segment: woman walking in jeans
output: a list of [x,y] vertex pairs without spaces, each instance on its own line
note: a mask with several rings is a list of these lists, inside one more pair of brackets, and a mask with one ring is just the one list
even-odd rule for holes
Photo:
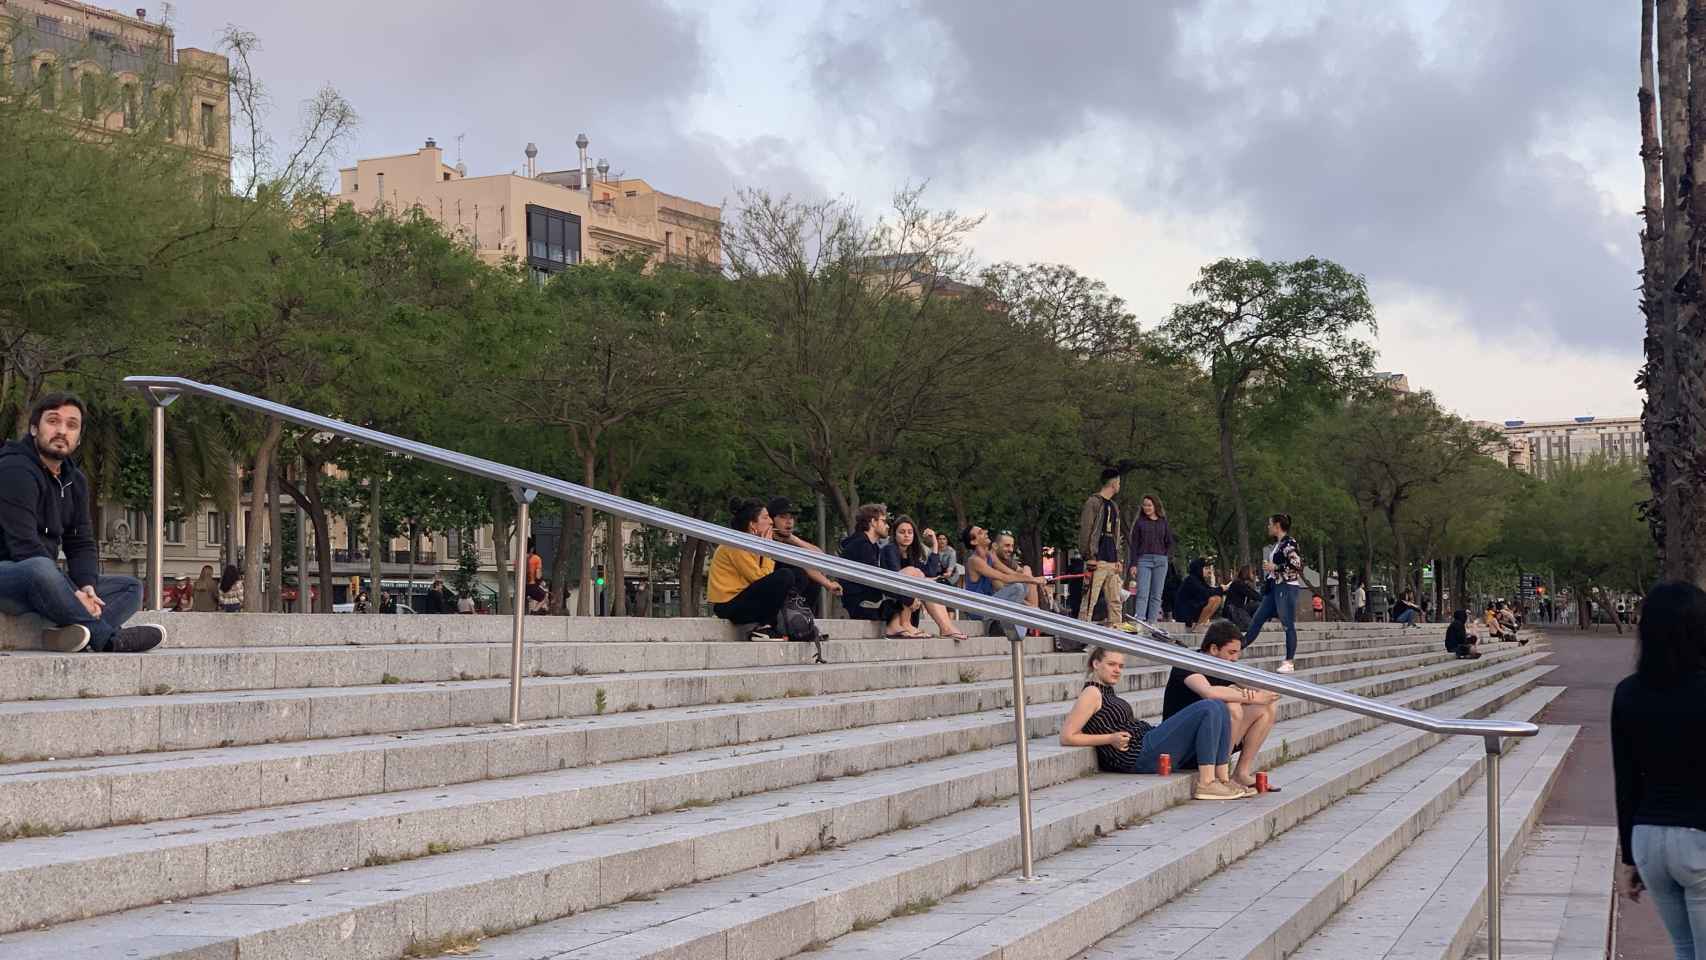
[[1128,542],[1131,556],[1130,571],[1135,582],[1134,599],[1134,617],[1154,624],[1160,617],[1163,593],[1170,555],[1175,541],[1159,497],[1148,493],[1142,498],[1139,517],[1134,525]]
[[1262,566],[1265,576],[1263,598],[1245,634],[1244,647],[1254,643],[1266,621],[1277,614],[1285,629],[1286,641],[1285,658],[1277,671],[1281,673],[1293,673],[1297,642],[1296,615],[1300,596],[1303,592],[1302,575],[1304,563],[1296,542],[1289,534],[1291,519],[1289,514],[1272,514],[1268,524],[1269,535],[1275,538],[1275,543],[1266,549]]
[[1638,658],[1635,673],[1617,684],[1611,710],[1611,743],[1625,893],[1633,900],[1648,890],[1675,948],[1676,960],[1706,959],[1706,786],[1706,768],[1686,759],[1706,720],[1706,593],[1691,583],[1676,581],[1656,586],[1644,602],[1638,630]]

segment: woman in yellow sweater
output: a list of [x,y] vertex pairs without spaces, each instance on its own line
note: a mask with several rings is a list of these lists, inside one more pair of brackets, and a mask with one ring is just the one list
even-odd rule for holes
[[[795,583],[792,570],[777,570],[774,560],[743,549],[719,546],[714,553],[709,566],[707,595],[717,616],[739,625],[753,625],[748,640],[778,641],[788,639],[775,626],[780,611]],[[762,499],[738,499],[731,500],[732,528],[765,539],[772,539],[772,521]]]

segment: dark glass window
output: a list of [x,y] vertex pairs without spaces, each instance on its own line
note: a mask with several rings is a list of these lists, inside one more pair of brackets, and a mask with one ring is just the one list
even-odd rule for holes
[[545,273],[555,272],[580,261],[581,254],[580,218],[575,215],[529,204],[527,208],[527,245],[529,265],[537,271]]

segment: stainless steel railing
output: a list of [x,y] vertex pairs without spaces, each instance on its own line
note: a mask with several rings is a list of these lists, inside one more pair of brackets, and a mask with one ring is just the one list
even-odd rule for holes
[[[529,504],[541,493],[587,508],[804,567],[899,594],[932,600],[1005,622],[1259,688],[1437,734],[1481,737],[1487,753],[1488,817],[1488,908],[1489,960],[1500,960],[1500,874],[1498,765],[1505,737],[1535,737],[1539,727],[1525,722],[1438,717],[1174,646],[1164,630],[1145,624],[1160,640],[1144,639],[1052,613],[747,534],[555,478],[335,420],[228,389],[175,377],[131,376],[124,381],[144,392],[153,407],[153,510],[149,565],[149,595],[158,605],[161,592],[164,503],[164,409],[181,395],[204,397],[508,486],[518,503],[509,723],[519,724],[525,618],[525,534]],[[1026,880],[1035,877],[1031,825],[1023,643],[1011,644],[1022,870]]]

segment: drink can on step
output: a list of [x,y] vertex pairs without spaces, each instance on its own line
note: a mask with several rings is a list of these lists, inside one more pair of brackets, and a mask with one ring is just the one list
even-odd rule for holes
[[1255,775],[1255,788],[1259,794],[1264,794],[1269,792],[1269,788],[1268,775],[1264,772],[1260,772]]
[[1172,769],[1172,763],[1170,754],[1161,754],[1158,759],[1158,775],[1163,776],[1170,776]]

